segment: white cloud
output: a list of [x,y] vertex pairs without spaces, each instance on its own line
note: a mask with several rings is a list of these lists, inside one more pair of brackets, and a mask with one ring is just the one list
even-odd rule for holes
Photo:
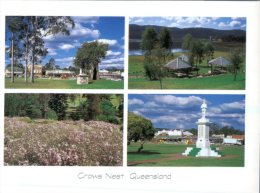
[[232,27],[237,27],[241,25],[241,22],[237,21],[231,21],[229,25]]
[[238,27],[242,24],[240,23],[242,22],[234,20],[229,23],[220,22],[218,25],[220,27]]
[[143,115],[138,111],[133,111],[134,114],[139,115]]
[[144,103],[142,100],[134,98],[135,99],[129,99],[128,102],[129,105],[143,105]]
[[125,67],[121,64],[104,64],[103,66],[102,62],[99,66],[99,69],[106,69],[113,68],[122,69]]
[[153,123],[169,123],[181,121],[175,116],[166,115],[164,116],[159,116],[151,119]]
[[145,21],[142,19],[138,19],[133,21],[136,23],[143,23]]
[[56,50],[52,48],[48,48],[47,51],[48,51],[48,55],[53,56],[57,55],[57,54]]
[[220,27],[227,27],[229,25],[225,24],[227,23],[221,22],[217,25]]
[[74,48],[75,48],[75,46],[71,44],[63,44],[63,43],[58,46],[58,47],[63,50],[68,50]]
[[122,54],[122,53],[118,51],[116,52],[111,51],[113,50],[108,50],[106,54],[106,56],[118,56]]
[[55,61],[60,62],[72,62],[74,59],[74,57],[65,57],[67,58],[63,58],[55,59]]
[[109,64],[118,63],[122,63],[124,60],[124,58],[122,57],[118,58],[116,58],[106,59],[102,60],[102,64]]
[[157,107],[158,107],[160,106],[153,101],[148,102],[146,103],[146,107],[152,108]]
[[74,22],[81,23],[89,23],[93,24],[98,22],[99,21],[99,17],[91,17],[82,16],[78,17],[73,17]]
[[245,108],[245,102],[243,101],[236,102],[238,101],[230,103],[225,103],[221,105],[220,106],[221,110],[224,111],[231,111],[240,110],[244,110]]
[[107,44],[110,46],[118,46],[118,44],[117,40],[105,39],[98,39],[97,41],[102,43]]
[[169,104],[179,106],[191,106],[198,105],[202,104],[203,100],[202,98],[194,96],[184,97],[178,97],[171,95],[156,95],[154,100],[160,103]]
[[99,30],[95,29],[90,29],[81,25],[82,24],[76,23],[74,29],[72,29],[70,33],[72,34],[69,34],[73,37],[83,37],[87,38],[88,37],[95,38],[95,39],[99,37],[100,35],[100,34]]

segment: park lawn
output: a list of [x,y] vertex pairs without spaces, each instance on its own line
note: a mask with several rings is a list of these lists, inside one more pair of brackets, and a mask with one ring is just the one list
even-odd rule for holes
[[[236,81],[234,81],[234,75],[230,73],[226,74],[219,75],[215,75],[210,77],[196,78],[196,76],[192,78],[163,78],[163,89],[206,89],[229,90],[245,90],[245,62],[242,63],[241,71],[238,75]],[[159,81],[150,81],[144,77],[144,71],[143,64],[144,56],[129,56],[129,89],[161,89]],[[202,63],[198,65],[199,70],[198,74],[204,74],[208,73],[211,69],[207,64],[206,58]],[[216,58],[220,56],[227,58],[229,58],[229,52],[221,51],[215,51],[214,56]],[[174,56],[176,57],[184,53],[175,53]],[[193,75],[197,75],[197,72],[192,72]]]
[[[163,88],[164,89],[204,89],[225,90],[241,90],[245,89],[245,74],[240,72],[237,76],[237,80],[235,81],[233,80],[235,75],[231,74],[217,75],[208,77],[198,78],[200,77],[186,78],[164,78],[162,82]],[[129,78],[129,89],[161,89],[160,86],[160,82],[158,81],[151,81],[145,78]]]
[[89,84],[83,85],[77,85],[76,83],[76,79],[72,80],[66,79],[68,80],[52,79],[40,79],[42,78],[35,79],[35,83],[29,83],[25,84],[23,78],[15,78],[15,82],[13,83],[10,82],[10,78],[6,78],[5,81],[5,88],[12,88],[21,89],[25,88],[34,89],[123,89],[123,81],[100,80],[95,80]]
[[166,144],[162,144],[148,143],[144,145],[144,149],[141,153],[137,153],[137,148],[138,150],[139,144],[137,143],[133,143],[128,146],[128,165],[131,166],[181,166],[179,167],[186,166],[209,166],[232,167],[244,167],[244,146],[227,146],[221,145],[216,147],[220,147],[220,152],[223,156],[220,158],[206,158],[198,157],[200,158],[182,156],[181,153],[183,153],[188,145]]

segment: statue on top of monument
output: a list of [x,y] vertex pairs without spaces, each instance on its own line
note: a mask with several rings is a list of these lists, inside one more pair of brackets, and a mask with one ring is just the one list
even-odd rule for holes
[[207,105],[205,100],[203,100],[203,104],[201,105],[202,113],[202,118],[205,118],[206,117],[206,113]]

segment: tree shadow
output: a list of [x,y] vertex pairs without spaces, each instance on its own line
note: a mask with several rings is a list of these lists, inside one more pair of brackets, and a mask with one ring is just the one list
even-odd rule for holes
[[132,152],[128,152],[128,154],[133,155],[150,155],[157,154],[161,154],[161,153],[154,151],[142,150],[144,151],[138,152],[136,151]]
[[[128,166],[138,166],[143,163],[141,163],[141,161],[140,163],[129,163]],[[154,165],[158,162],[149,162],[149,164]],[[149,167],[148,164],[147,166]]]

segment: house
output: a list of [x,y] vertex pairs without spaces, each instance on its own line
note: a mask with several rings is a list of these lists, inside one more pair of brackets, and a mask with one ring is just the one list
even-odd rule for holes
[[121,72],[120,71],[116,71],[110,72],[106,70],[100,70],[99,73],[99,77],[100,79],[115,80],[123,80],[123,77]]
[[64,70],[46,70],[46,76],[49,77],[57,77],[66,78],[75,76],[75,72],[74,71]]
[[[22,68],[16,67],[14,67],[14,76],[17,77],[22,77],[24,73]],[[9,67],[5,69],[5,77],[11,77],[11,68],[9,65]]]
[[[34,77],[40,78],[41,76],[42,78],[42,65],[34,65]],[[32,65],[30,63],[27,67],[28,69],[28,73],[31,74]]]

